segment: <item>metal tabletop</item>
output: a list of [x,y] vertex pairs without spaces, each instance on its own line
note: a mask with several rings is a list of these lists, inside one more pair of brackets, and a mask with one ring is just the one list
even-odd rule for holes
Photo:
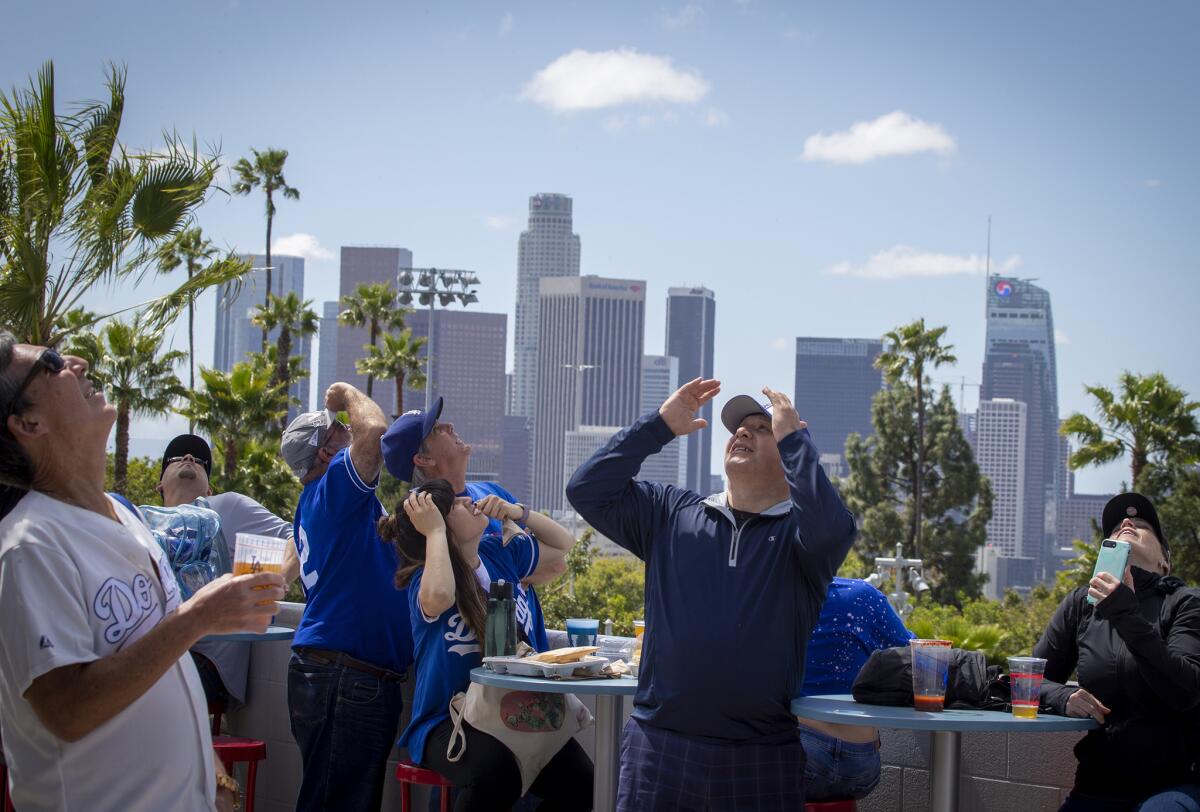
[[1093,729],[1098,726],[1094,719],[1041,715],[1034,719],[1020,719],[1007,712],[982,710],[961,710],[949,709],[938,712],[917,711],[913,708],[864,704],[856,702],[851,695],[820,695],[793,699],[790,710],[799,718],[835,723],[865,725],[885,728],[959,732],[998,731],[1015,733],[1079,731]]
[[270,626],[264,633],[244,632],[208,635],[201,639],[205,641],[213,641],[232,642],[236,641],[245,642],[291,640],[295,634],[295,629],[279,626]]

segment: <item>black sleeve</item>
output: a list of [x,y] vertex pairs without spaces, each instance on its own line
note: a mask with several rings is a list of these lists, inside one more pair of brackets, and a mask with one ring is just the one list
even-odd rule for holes
[[1176,711],[1187,711],[1200,704],[1200,596],[1188,589],[1178,590],[1169,600],[1172,604],[1172,616],[1163,622],[1165,639],[1137,612],[1139,603],[1135,592],[1121,583],[1112,594],[1096,605],[1096,617],[1110,622],[1139,665],[1139,672],[1162,701]]
[[1065,684],[1078,664],[1078,643],[1077,638],[1080,615],[1080,606],[1085,594],[1084,589],[1077,589],[1065,598],[1056,610],[1045,631],[1033,649],[1033,656],[1047,659],[1041,691],[1041,705],[1060,715],[1066,715],[1067,700],[1077,688]]

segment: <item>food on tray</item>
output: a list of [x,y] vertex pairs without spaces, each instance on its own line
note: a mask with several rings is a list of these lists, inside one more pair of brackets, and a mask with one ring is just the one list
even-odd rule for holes
[[579,662],[584,657],[599,650],[597,646],[579,646],[555,649],[538,654],[532,655],[530,659],[541,662],[559,664]]

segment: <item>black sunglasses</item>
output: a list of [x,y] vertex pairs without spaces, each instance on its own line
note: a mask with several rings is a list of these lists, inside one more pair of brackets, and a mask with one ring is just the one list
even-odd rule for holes
[[66,363],[63,357],[53,348],[45,348],[33,363],[30,370],[18,388],[13,398],[14,401],[21,396],[39,373],[44,371],[50,374],[58,374],[65,368]]

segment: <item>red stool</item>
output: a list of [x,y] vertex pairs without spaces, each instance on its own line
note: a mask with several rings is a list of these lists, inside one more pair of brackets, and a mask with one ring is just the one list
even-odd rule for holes
[[856,812],[857,808],[855,799],[844,799],[842,800],[832,800],[820,802],[809,802],[805,804],[805,812]]
[[440,812],[449,812],[449,795],[448,790],[452,787],[451,783],[437,772],[423,768],[407,760],[397,763],[396,776],[401,785],[402,812],[411,812],[411,784],[443,788],[440,797]]
[[253,812],[254,806],[256,772],[258,762],[266,758],[265,741],[248,738],[222,735],[213,737],[214,750],[229,774],[233,775],[235,763],[248,762],[247,776],[243,789],[245,799],[243,809],[247,812]]

